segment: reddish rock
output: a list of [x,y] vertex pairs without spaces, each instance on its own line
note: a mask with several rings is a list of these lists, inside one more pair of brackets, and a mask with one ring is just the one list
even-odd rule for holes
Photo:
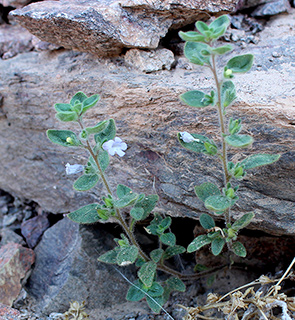
[[21,313],[17,310],[9,307],[5,305],[0,303],[0,320],[19,320],[20,314]]
[[14,243],[10,243],[0,248],[0,277],[1,281],[0,286],[0,302],[8,306],[12,306],[13,302],[17,298],[22,287],[21,280],[25,278],[33,263],[35,258],[33,250],[25,248],[18,244]]

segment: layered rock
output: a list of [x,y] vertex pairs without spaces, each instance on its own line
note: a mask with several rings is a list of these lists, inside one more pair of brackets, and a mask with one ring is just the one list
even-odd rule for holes
[[98,1],[94,0],[88,1],[71,1],[63,0],[61,1],[50,1],[34,3],[12,12],[12,16],[18,20],[21,25],[42,40],[71,49],[107,57],[121,53],[123,48],[137,48],[156,49],[161,38],[165,36],[170,28],[177,27],[191,23],[202,17],[206,17],[210,14],[219,14],[233,11],[237,1],[233,0],[222,1],[218,0],[209,1],[195,0],[187,2],[179,1],[157,1],[128,1],[108,0]]

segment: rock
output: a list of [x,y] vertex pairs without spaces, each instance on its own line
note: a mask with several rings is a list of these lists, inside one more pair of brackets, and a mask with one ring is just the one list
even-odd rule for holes
[[0,304],[0,320],[19,320],[21,315],[19,311],[13,308],[11,308],[1,303]]
[[161,38],[165,37],[170,28],[193,22],[199,17],[205,17],[209,14],[219,14],[225,12],[232,12],[235,7],[236,1],[232,0],[223,1],[219,0],[206,1],[202,0],[193,0],[186,4],[179,0],[172,3],[168,0],[162,1],[128,1],[108,0],[98,1],[94,0],[88,1],[75,0],[71,1],[63,0],[61,1],[47,1],[30,4],[24,8],[15,10],[11,13],[19,22],[23,26],[40,39],[66,48],[107,57],[120,54],[123,48],[133,48],[156,49]]
[[4,304],[8,306],[12,306],[13,302],[18,296],[22,287],[21,280],[26,277],[34,261],[34,252],[30,249],[22,247],[20,244],[13,243],[9,243],[0,248],[0,276],[1,280],[0,287],[0,303]]
[[237,12],[239,10],[243,10],[248,8],[252,8],[257,6],[263,4],[274,1],[272,0],[239,0],[237,5],[236,8]]
[[266,3],[257,7],[251,14],[251,16],[256,17],[270,16],[275,15],[281,13],[287,13],[290,11],[291,7],[291,6],[288,0],[276,0],[278,1],[274,1]]
[[36,246],[40,239],[43,233],[50,225],[48,218],[44,215],[39,215],[35,217],[28,220],[23,221],[21,225],[21,232],[22,234],[25,238],[27,243],[30,248],[34,248]]
[[126,52],[125,59],[125,63],[135,68],[140,70],[140,71],[148,73],[166,69],[170,71],[172,66],[175,61],[174,57],[173,52],[167,49],[161,49],[154,51],[145,51],[136,49],[132,49]]
[[3,59],[7,59],[11,58],[19,53],[31,51],[33,49],[32,40],[32,36],[27,30],[23,28],[18,25],[13,26],[11,25],[4,24],[0,26],[0,57]]
[[[104,309],[113,305],[125,302],[125,295],[129,285],[112,266],[97,261],[98,256],[108,250],[112,249],[115,243],[110,235],[98,226],[92,227],[82,227],[66,218],[64,218],[46,231],[40,242],[35,249],[36,259],[35,265],[27,285],[27,292],[36,299],[34,306],[36,310],[44,315],[48,315],[52,312],[66,312],[69,308],[69,302],[77,301],[79,302],[86,301],[87,308],[91,309],[98,308]],[[124,268],[119,270],[124,273],[127,277],[132,279],[130,268]]]
[[[215,111],[211,108],[199,110],[185,106],[179,101],[179,95],[193,89],[209,92],[212,88],[212,76],[208,70],[191,64],[191,70],[179,68],[147,74],[125,67],[123,59],[98,59],[89,54],[61,50],[52,52],[28,52],[0,62],[2,73],[0,81],[1,92],[4,97],[2,109],[4,114],[0,119],[0,188],[21,197],[34,200],[47,212],[66,213],[88,203],[97,201],[96,191],[87,193],[73,191],[72,184],[77,177],[65,176],[65,163],[84,163],[86,155],[81,151],[65,149],[49,142],[45,134],[48,128],[62,129],[71,128],[56,122],[53,105],[58,102],[68,102],[71,96],[80,90],[89,95],[99,92],[101,99],[98,106],[90,110],[86,120],[91,124],[112,117],[117,121],[118,135],[130,146],[122,159],[113,158],[107,171],[112,189],[118,183],[124,183],[138,192],[149,194],[157,192],[161,199],[161,211],[172,215],[197,219],[205,209],[194,193],[194,186],[209,180],[221,186],[222,179],[219,162],[206,156],[193,154],[183,149],[177,141],[176,134],[180,131],[198,132],[216,139],[216,128],[218,121]],[[235,77],[238,99],[234,107],[230,109],[229,116],[241,117],[244,124],[244,131],[254,136],[255,142],[250,149],[239,149],[235,156],[237,160],[254,153],[281,153],[282,157],[278,163],[253,170],[241,183],[239,195],[241,199],[233,209],[233,214],[238,215],[254,210],[256,218],[250,227],[279,235],[295,235],[294,198],[294,125],[295,121],[294,98],[294,54],[292,50],[294,43],[294,9],[291,14],[271,18],[267,26],[261,33],[261,41],[257,44],[250,44],[235,53],[255,53],[255,64],[251,72]],[[282,57],[268,61],[276,51]]]
[[15,232],[7,228],[2,228],[4,229],[0,229],[0,233],[1,239],[0,246],[3,246],[11,242],[16,243],[23,245],[25,245],[25,242],[21,236],[20,236]]
[[5,7],[10,7],[19,8],[23,7],[31,2],[31,0],[0,0],[0,4],[1,4]]

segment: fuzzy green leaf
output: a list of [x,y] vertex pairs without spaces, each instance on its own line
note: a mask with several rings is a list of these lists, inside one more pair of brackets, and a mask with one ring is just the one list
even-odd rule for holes
[[99,175],[95,174],[90,174],[92,175],[86,174],[84,174],[81,176],[74,182],[73,187],[75,190],[80,191],[85,191],[89,190],[95,186],[99,180]]
[[115,264],[117,263],[117,256],[121,248],[117,247],[115,249],[108,251],[100,256],[98,259],[98,261],[106,263]]
[[206,31],[210,30],[209,29],[208,25],[202,21],[197,21],[195,24],[196,27],[199,32],[205,35],[206,35]]
[[279,154],[256,154],[248,157],[241,162],[241,165],[243,165],[245,169],[246,170],[261,166],[271,164],[279,160],[279,159],[281,155]]
[[211,239],[208,238],[207,235],[201,235],[197,237],[196,237],[189,245],[186,251],[190,253],[198,250],[204,246],[211,243]]
[[202,54],[203,51],[208,51],[208,48],[210,51],[210,47],[206,44],[198,42],[195,42],[187,41],[184,48],[184,53],[187,59],[189,59],[191,63],[193,63],[199,65],[203,65],[205,64],[210,65],[210,57],[207,56]]
[[69,147],[77,147],[83,145],[77,137],[75,133],[69,130],[54,130],[50,129],[48,130],[47,131],[47,136],[51,142],[58,144],[62,146]]
[[145,297],[145,292],[142,288],[142,283],[138,280],[137,279],[134,283],[134,285],[131,285],[127,293],[126,298],[127,301],[139,301]]
[[164,244],[170,246],[175,246],[176,242],[176,237],[173,233],[169,232],[167,233],[165,233],[160,236],[160,241]]
[[78,116],[76,112],[72,111],[70,112],[59,112],[56,114],[56,118],[61,121],[63,122],[67,122],[76,121],[78,118]]
[[89,134],[96,134],[100,132],[105,129],[108,123],[107,120],[106,120],[99,122],[96,126],[90,127],[85,128],[86,132]]
[[181,95],[180,94],[180,99],[189,106],[200,108],[206,107],[207,106],[211,104],[211,102],[205,99],[205,93],[200,91],[194,90],[193,91],[189,91]]
[[233,252],[238,256],[243,257],[243,258],[246,257],[247,253],[246,249],[242,243],[237,241],[238,242],[234,242],[232,245]]
[[221,213],[227,209],[232,205],[232,201],[228,197],[221,195],[216,195],[208,197],[205,201],[205,207],[209,210],[211,210],[218,213]]
[[115,121],[112,119],[108,119],[107,122],[106,127],[101,131],[100,132],[95,134],[94,136],[95,142],[100,144],[101,145],[105,142],[111,140],[115,138],[116,132],[116,128]]
[[157,282],[153,282],[152,286],[149,288],[148,289],[147,293],[152,297],[159,297],[163,295],[164,291],[163,287]]
[[233,82],[229,80],[222,83],[221,90],[222,107],[228,107],[236,98],[236,91],[235,86]]
[[72,98],[70,102],[71,105],[73,106],[78,103],[83,103],[84,100],[88,98],[87,97],[83,92],[77,92]]
[[124,197],[129,194],[132,194],[132,190],[128,187],[124,185],[120,184],[118,184],[116,192],[119,199]]
[[205,229],[207,229],[207,230],[215,227],[215,223],[213,218],[207,214],[202,214],[199,219],[200,221],[201,226]]
[[218,187],[215,184],[208,182],[195,187],[195,192],[199,199],[204,202],[209,196],[218,195],[220,195],[220,191]]
[[252,66],[254,60],[254,56],[251,54],[244,54],[246,55],[242,55],[236,56],[231,59],[227,62],[226,68],[232,70],[233,73],[244,73],[250,70]]
[[130,193],[124,196],[124,197],[114,201],[114,206],[118,208],[122,208],[127,207],[133,205],[136,201],[139,195],[137,193],[133,193],[132,190]]
[[157,268],[157,264],[151,261],[149,261],[142,265],[137,274],[139,278],[143,283],[146,287],[151,287],[154,281],[155,273]]
[[82,114],[83,114],[89,109],[94,106],[95,106],[95,104],[99,101],[100,97],[98,94],[95,94],[83,100],[82,107],[83,105],[82,110]]
[[58,103],[54,105],[55,110],[58,112],[71,112],[73,111],[72,108],[71,104]]
[[251,221],[254,217],[256,215],[252,212],[244,214],[241,218],[240,218],[233,223],[232,228],[233,229],[236,231],[237,231],[246,227]]
[[175,291],[184,292],[186,291],[186,287],[185,285],[179,278],[175,277],[170,277],[166,282],[167,285],[171,291]]
[[68,214],[67,217],[73,221],[77,223],[84,224],[89,224],[97,222],[101,219],[100,218],[97,211],[97,208],[100,208],[100,205],[96,203],[94,203],[82,207]]
[[215,30],[215,31],[220,28],[222,27],[223,28],[227,28],[229,26],[230,22],[230,21],[227,15],[223,15],[221,16],[216,19],[211,23],[210,24],[208,27],[211,29],[211,28]]
[[216,256],[220,254],[224,246],[225,242],[226,241],[222,238],[216,238],[212,240],[211,246],[211,250],[213,254],[214,255]]
[[205,142],[209,142],[210,144],[210,139],[205,136],[197,134],[191,134],[194,138],[198,140],[199,141],[195,141],[187,143],[182,140],[180,133],[178,133],[177,136],[180,143],[183,147],[191,151],[198,153],[205,153],[207,152],[205,147],[204,144]]
[[168,247],[165,251],[163,258],[166,259],[168,259],[176,255],[181,254],[185,252],[185,248],[179,245],[175,245],[175,246]]
[[164,250],[159,248],[160,249],[156,249],[150,252],[150,256],[152,260],[156,263],[158,263],[160,260],[164,252]]
[[225,137],[225,140],[230,146],[238,148],[243,148],[248,146],[252,144],[253,143],[253,139],[251,136],[247,135],[237,134],[233,134],[235,135],[230,135]]
[[136,209],[138,208],[143,209],[143,214],[140,220],[143,220],[147,218],[147,217],[152,211],[155,207],[157,203],[159,198],[158,195],[147,195],[149,196],[145,196],[142,200],[136,202],[136,203],[134,207]]
[[143,208],[139,207],[135,208],[134,206],[130,211],[130,213],[131,217],[137,221],[142,220],[143,214],[144,216],[144,212]]
[[222,55],[233,50],[233,49],[232,45],[228,44],[229,45],[226,45],[218,47],[211,49],[213,53],[220,55]]
[[179,34],[180,38],[185,41],[199,42],[203,42],[205,39],[205,37],[197,32],[193,31],[184,32],[180,31]]
[[97,159],[99,163],[102,170],[103,171],[105,171],[109,164],[109,155],[107,151],[105,150],[100,150],[98,154]]
[[138,256],[138,248],[134,245],[130,245],[132,246],[127,246],[121,247],[116,259],[117,263],[119,266],[123,266],[131,264],[135,262]]
[[161,311],[162,307],[165,302],[165,300],[163,296],[151,298],[147,296],[146,299],[147,302],[149,307],[151,308],[153,312],[158,313]]

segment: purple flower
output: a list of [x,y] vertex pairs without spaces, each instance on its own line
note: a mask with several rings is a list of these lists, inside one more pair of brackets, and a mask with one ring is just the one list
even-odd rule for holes
[[117,154],[121,157],[124,156],[125,152],[124,152],[127,148],[127,144],[120,139],[119,137],[115,137],[114,140],[110,140],[106,142],[102,145],[102,148],[108,152],[111,156],[115,156],[113,155]]

